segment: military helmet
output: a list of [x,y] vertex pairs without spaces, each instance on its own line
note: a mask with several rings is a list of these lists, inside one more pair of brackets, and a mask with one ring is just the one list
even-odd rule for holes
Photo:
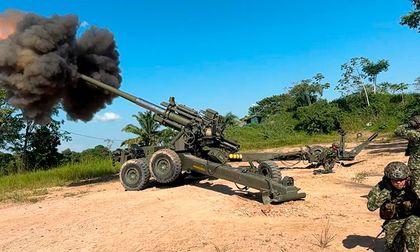
[[393,180],[400,180],[408,178],[410,175],[410,170],[407,165],[401,162],[395,161],[397,162],[392,162],[387,165],[384,170],[384,173],[385,177],[386,177]]
[[415,115],[417,116],[414,116],[410,119],[408,123],[411,128],[420,128],[420,115]]

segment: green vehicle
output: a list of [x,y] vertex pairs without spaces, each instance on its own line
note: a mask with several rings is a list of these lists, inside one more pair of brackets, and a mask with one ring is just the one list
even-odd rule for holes
[[152,176],[158,183],[168,184],[182,177],[181,174],[194,172],[226,180],[259,190],[264,204],[268,204],[272,202],[281,202],[306,198],[306,193],[299,192],[300,188],[294,186],[293,178],[281,175],[279,168],[274,161],[259,161],[255,162],[249,161],[249,165],[236,168],[227,163],[233,160],[237,160],[242,156],[238,153],[240,146],[236,143],[226,138],[223,133],[224,127],[220,115],[215,111],[210,109],[200,112],[183,105],[177,104],[172,96],[168,102],[162,102],[159,106],[119,90],[85,75],[79,77],[91,85],[107,91],[131,101],[141,107],[154,113],[154,121],[171,128],[178,132],[171,144],[172,148],[166,148],[159,146],[145,146],[135,155],[130,155],[131,150],[123,158],[120,154],[121,161],[125,161],[120,169],[120,180],[125,190],[141,190],[145,188]]

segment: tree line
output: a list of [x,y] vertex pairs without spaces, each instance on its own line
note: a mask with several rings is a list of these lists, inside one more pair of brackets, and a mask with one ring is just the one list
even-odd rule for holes
[[[320,72],[311,79],[305,79],[293,85],[287,93],[274,95],[258,101],[257,105],[249,107],[249,116],[259,115],[272,123],[282,126],[278,129],[298,130],[310,133],[327,133],[338,128],[346,127],[352,129],[360,127],[362,122],[371,121],[381,121],[383,125],[387,122],[394,124],[413,114],[419,114],[420,102],[418,93],[403,95],[411,83],[393,83],[385,82],[377,83],[378,75],[390,67],[388,60],[381,60],[374,62],[366,58],[354,58],[342,65],[343,74],[336,87],[344,95],[340,98],[330,102],[322,98],[324,90],[330,88],[330,84],[321,81],[325,78]],[[57,147],[64,141],[72,141],[69,133],[61,130],[62,121],[52,120],[48,125],[38,125],[31,121],[25,120],[21,112],[7,103],[5,90],[0,89],[0,175],[40,169],[47,169],[61,164],[70,163],[93,157],[107,157],[110,153],[106,147],[99,145],[94,148],[78,153],[68,149],[59,154]],[[144,145],[151,145],[155,144],[168,145],[176,133],[170,129],[163,129],[153,120],[150,111],[132,116],[136,119],[137,125],[129,124],[121,130],[132,133],[137,137],[124,141],[123,145],[137,144]],[[400,18],[400,24],[420,32],[420,0],[410,0],[414,9]],[[228,113],[224,116],[223,123],[230,128],[238,127],[240,121],[237,116],[232,113]],[[412,83],[416,91],[420,91],[420,77]],[[56,108],[55,116],[60,109]],[[228,130],[227,135],[233,132]],[[265,132],[261,135],[267,136]]]
[[[322,98],[324,91],[330,87],[330,83],[323,82],[324,75],[318,72],[312,79],[305,79],[293,84],[286,93],[271,96],[262,99],[249,109],[248,116],[260,116],[266,120],[271,117],[281,115],[285,118],[290,118],[289,123],[295,130],[300,130],[310,134],[319,133],[328,133],[343,128],[349,130],[354,130],[362,128],[367,124],[376,123],[376,129],[391,127],[403,122],[413,115],[420,114],[420,98],[418,93],[420,89],[420,76],[411,83],[393,83],[385,81],[378,83],[378,76],[390,67],[389,61],[382,59],[376,62],[363,57],[353,58],[341,66],[342,73],[341,78],[335,88],[343,96],[330,102]],[[410,86],[415,93],[406,94]]]
[[[265,123],[280,125],[285,129],[304,132],[308,134],[320,133],[325,134],[343,128],[347,130],[357,130],[372,125],[371,129],[388,128],[394,127],[413,115],[420,114],[420,76],[411,83],[401,83],[378,82],[378,77],[390,67],[389,61],[382,59],[376,62],[362,57],[352,59],[341,66],[342,76],[335,88],[342,93],[341,97],[332,101],[328,101],[322,98],[324,91],[332,86],[324,80],[324,74],[318,73],[310,79],[304,79],[292,85],[286,93],[278,94],[258,100],[255,105],[249,108],[248,116],[259,116],[263,118],[263,126],[253,126],[257,131],[262,130],[261,135],[267,137]],[[25,120],[21,112],[6,102],[6,94],[5,90],[0,90],[0,175],[42,169],[47,169],[62,164],[78,162],[91,158],[110,157],[110,150],[102,145],[84,151],[80,153],[67,149],[60,153],[57,147],[64,141],[71,141],[70,133],[60,130],[63,121],[53,120],[48,125],[38,125],[31,121]],[[140,112],[134,116],[136,123],[125,126],[122,131],[132,133],[135,137],[125,140],[121,145],[128,146],[132,144],[146,145],[161,145],[168,146],[176,132],[168,128],[164,128],[153,120],[153,114],[149,112]],[[223,118],[223,122],[228,129],[227,134],[235,138],[234,130],[229,129],[242,127],[243,123],[232,113],[227,113]],[[410,94],[406,92],[411,85],[415,92]],[[56,116],[60,108],[56,108]]]

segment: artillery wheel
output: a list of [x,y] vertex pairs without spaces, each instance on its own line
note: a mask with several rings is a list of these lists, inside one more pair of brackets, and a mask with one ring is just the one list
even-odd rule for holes
[[169,183],[174,181],[178,178],[181,173],[182,167],[180,158],[177,153],[172,150],[168,149],[161,149],[153,153],[149,161],[149,165],[152,174],[156,180],[160,183]]
[[310,162],[314,162],[314,160],[320,160],[324,158],[324,150],[325,148],[321,146],[311,146],[313,147],[309,147],[310,156],[311,156],[308,161]]
[[275,162],[271,161],[264,161],[260,163],[258,167],[258,174],[260,174],[266,177],[274,179],[278,181],[281,181],[282,175],[281,177],[281,172],[279,168]]
[[136,191],[141,190],[145,188],[151,176],[145,159],[144,158],[140,159],[132,159],[125,162],[121,167],[119,177],[120,177],[120,181],[124,188],[129,191]]

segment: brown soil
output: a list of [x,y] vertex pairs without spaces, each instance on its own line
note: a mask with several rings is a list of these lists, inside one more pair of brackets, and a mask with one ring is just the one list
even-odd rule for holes
[[[233,183],[221,180],[197,179],[190,179],[174,187],[164,187],[153,184],[145,190],[137,192],[125,192],[117,179],[109,182],[50,189],[46,199],[32,204],[0,204],[0,251],[66,251],[70,250],[105,251],[322,251],[366,251],[373,239],[380,231],[381,222],[377,212],[369,212],[366,208],[366,195],[371,187],[381,179],[383,168],[390,161],[408,161],[404,154],[405,143],[393,143],[389,144],[372,144],[358,156],[356,160],[366,160],[348,168],[337,165],[333,174],[313,175],[312,169],[285,169],[283,175],[293,176],[297,186],[307,193],[307,197],[303,200],[271,205],[263,205],[255,195],[248,195],[238,191]],[[330,228],[327,236],[332,239],[327,249],[320,249],[320,236],[329,224]],[[376,243],[377,250],[381,251],[384,239],[379,239]]]

